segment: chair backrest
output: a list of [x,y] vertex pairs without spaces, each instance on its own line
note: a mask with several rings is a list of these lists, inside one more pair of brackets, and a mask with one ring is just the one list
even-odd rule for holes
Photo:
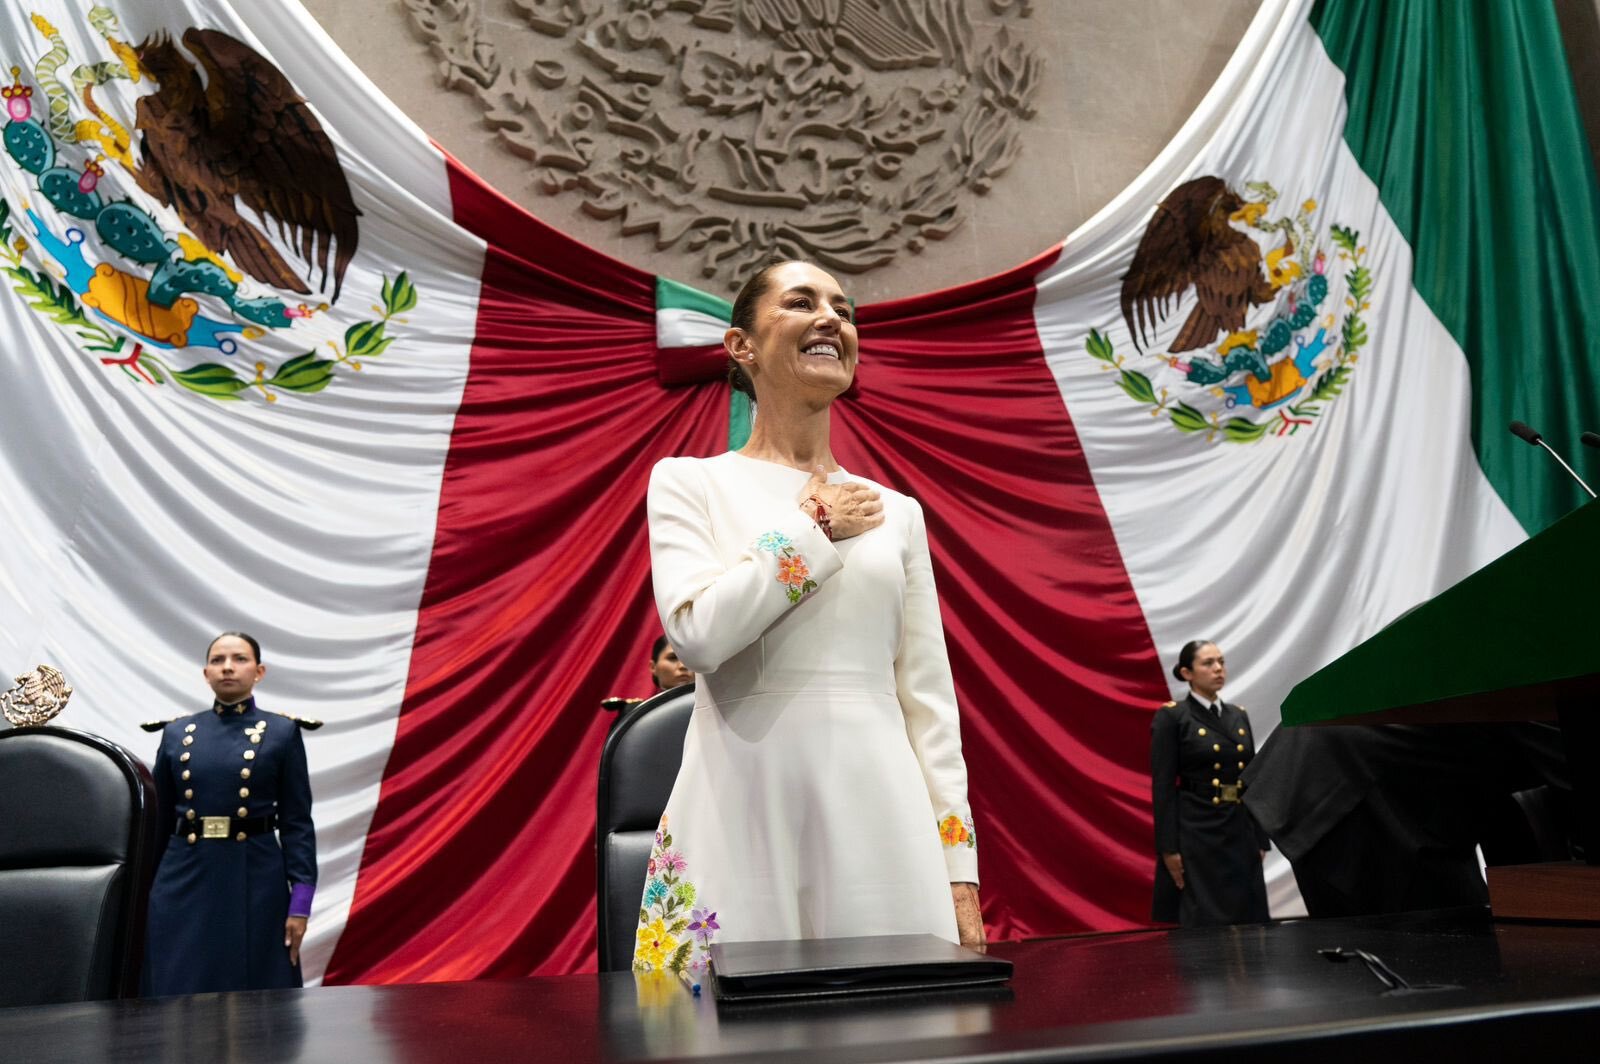
[[680,768],[683,744],[694,701],[693,684],[667,690],[633,707],[615,725],[605,743],[600,762],[596,838],[598,904],[597,909],[599,966],[601,971],[623,971],[631,968],[641,895],[654,834]]
[[149,770],[127,750],[95,735],[58,727],[31,727],[0,731],[0,1007],[30,1005],[137,996],[146,906],[158,852],[157,795]]

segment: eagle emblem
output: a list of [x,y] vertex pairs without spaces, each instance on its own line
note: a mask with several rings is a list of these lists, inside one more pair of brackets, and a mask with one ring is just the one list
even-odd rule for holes
[[[149,385],[172,384],[212,399],[240,399],[253,391],[273,403],[283,391],[308,395],[325,389],[340,369],[357,370],[392,344],[388,323],[418,302],[406,273],[384,280],[377,320],[337,322],[333,310],[360,242],[360,215],[334,145],[306,100],[268,58],[222,30],[198,27],[153,33],[134,46],[120,39],[116,15],[99,5],[87,14],[111,58],[78,63],[55,26],[39,13],[30,20],[48,49],[30,63],[33,84],[23,82],[21,61],[10,65],[13,82],[0,88],[6,108],[0,138],[13,169],[0,168],[0,268],[27,304],[133,380]],[[299,335],[312,350],[280,358],[285,339]],[[177,356],[208,349],[227,360],[194,362]]]
[[275,223],[309,260],[314,255],[323,283],[328,279],[330,245],[334,248],[332,303],[337,301],[344,272],[357,247],[359,214],[333,147],[315,115],[278,68],[241,41],[217,30],[190,28],[182,35],[183,44],[205,70],[204,84],[195,66],[164,32],[145,40],[136,49],[139,66],[159,85],[156,93],[138,98],[136,128],[142,135],[140,163],[135,175],[138,185],[161,204],[174,207],[187,227],[212,251],[229,257],[240,269],[265,285],[307,295],[313,290],[261,230],[236,209],[240,203]]
[[[1175,187],[1160,201],[1142,234],[1120,289],[1121,326],[1134,354],[1119,354],[1108,330],[1091,329],[1084,350],[1110,370],[1125,393],[1182,432],[1203,435],[1206,440],[1244,443],[1293,434],[1316,423],[1326,404],[1341,395],[1368,340],[1366,316],[1374,284],[1357,231],[1335,224],[1323,233],[1316,221],[1318,203],[1307,198],[1294,213],[1272,217],[1278,193],[1269,182],[1250,182],[1242,194],[1220,177],[1206,174]],[[1344,287],[1342,306],[1331,298],[1336,282]]]

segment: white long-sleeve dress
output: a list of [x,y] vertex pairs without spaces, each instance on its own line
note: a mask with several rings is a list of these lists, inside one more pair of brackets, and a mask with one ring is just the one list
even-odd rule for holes
[[697,688],[680,770],[656,837],[642,897],[634,969],[680,971],[703,966],[710,943],[926,932],[957,941],[950,882],[977,882],[976,832],[971,819],[957,712],[921,509],[914,499],[840,470],[828,479],[869,484],[881,493],[886,521],[862,535],[832,543],[798,507],[807,473],[730,452],[710,459],[670,458],[657,464],[650,480],[648,507],[654,590],[664,629],[680,658],[697,674]]

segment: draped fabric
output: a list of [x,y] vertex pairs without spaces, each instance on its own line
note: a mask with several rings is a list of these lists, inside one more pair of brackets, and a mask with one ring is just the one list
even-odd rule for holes
[[330,981],[393,982],[511,976],[594,967],[595,900],[593,841],[598,757],[610,718],[598,705],[609,694],[642,694],[649,646],[660,630],[650,593],[644,498],[650,468],[659,457],[720,451],[726,432],[725,387],[664,387],[655,372],[654,278],[618,264],[552,231],[454,165],[450,186],[459,223],[494,240],[485,263],[471,371],[457,415],[441,491],[434,553],[422,599],[407,691],[381,800],[372,824],[348,927],[327,974]]
[[[64,722],[154,754],[135,722],[204,704],[198,656],[216,631],[241,627],[263,638],[268,669],[261,705],[327,720],[307,741],[322,873],[306,951],[307,982],[388,982],[552,974],[594,967],[593,792],[608,695],[648,693],[644,659],[659,626],[650,598],[643,492],[657,458],[715,454],[747,433],[750,408],[730,396],[711,347],[725,302],[611,260],[554,231],[481,184],[400,117],[295,4],[118,3],[86,13],[60,0],[0,11],[0,69],[22,70],[5,99],[0,377],[9,401],[0,434],[0,666],[62,665],[78,692]],[[1593,414],[1595,352],[1582,341],[1583,293],[1600,287],[1593,189],[1549,12],[1504,0],[1486,5],[1493,32],[1443,33],[1451,5],[1405,5],[1267,0],[1219,82],[1173,142],[1132,186],[1064,243],[996,278],[862,309],[858,385],[835,405],[833,447],[844,466],[916,496],[923,504],[959,700],[991,938],[1139,926],[1148,911],[1152,859],[1147,730],[1180,643],[1202,635],[1223,642],[1259,739],[1294,680],[1520,539],[1565,497],[1556,470],[1495,458],[1493,423],[1524,402],[1566,433]],[[299,159],[299,191],[339,205],[332,157],[359,217],[340,281],[318,270],[319,237],[262,226],[293,279],[148,192],[137,176],[206,134],[200,118],[181,138],[138,123],[140,101],[178,79],[169,65],[133,82],[126,49],[165,32],[192,70],[201,51],[233,56],[213,81],[224,97],[277,76],[199,27],[226,35],[270,65],[306,103],[258,133],[256,159]],[[1225,228],[1256,246],[1264,295],[1241,328],[1186,351],[1167,350],[1197,299],[1186,287],[1141,346],[1133,342],[1118,298],[1158,204],[1187,182],[1209,176],[1241,199]],[[1428,101],[1429,66],[1395,61],[1445,41],[1457,72],[1492,50],[1502,84],[1528,86],[1491,110],[1497,145],[1540,144],[1497,176],[1551,207],[1478,197],[1487,179],[1453,169],[1481,116]],[[1268,866],[1277,912],[1293,911],[1293,885],[1281,861]],[[1519,312],[1541,323],[1533,346],[1507,340]],[[1471,278],[1472,288],[1412,286],[1414,279]],[[1533,301],[1525,272],[1562,305]]]
[[1308,17],[1332,58],[1349,76],[1346,142],[1376,184],[1398,229],[1416,249],[1416,290],[1467,354],[1472,388],[1472,441],[1485,473],[1527,531],[1538,532],[1587,498],[1576,483],[1553,469],[1548,456],[1505,431],[1510,420],[1522,419],[1565,448],[1600,423],[1600,311],[1590,279],[1600,275],[1600,195],[1552,5],[1505,2],[1444,6],[1423,0],[1318,3]]
[[[321,875],[306,950],[306,978],[316,981],[344,922],[411,666],[413,630],[434,540],[434,512],[477,314],[484,245],[451,220],[445,160],[337,51],[310,16],[291,4],[118,3],[106,8],[45,0],[0,7],[0,82],[5,88],[0,187],[0,483],[0,674],[9,677],[44,661],[61,667],[76,693],[60,724],[102,734],[151,762],[158,744],[138,723],[195,712],[212,702],[200,673],[208,640],[227,628],[258,636],[268,671],[258,693],[262,708],[326,721],[307,743]],[[268,61],[311,103],[359,213],[359,238],[335,300],[332,283],[286,239],[274,244],[311,291],[304,294],[217,269],[197,292],[187,332],[161,317],[147,290],[163,266],[197,271],[205,260],[189,224],[137,184],[147,134],[136,126],[138,101],[156,89],[148,72],[132,81],[123,50],[165,32],[192,69],[200,62],[181,40],[196,27],[224,34]],[[135,208],[162,245],[112,245],[99,212],[116,203],[131,225]],[[51,166],[34,169],[48,140]]]

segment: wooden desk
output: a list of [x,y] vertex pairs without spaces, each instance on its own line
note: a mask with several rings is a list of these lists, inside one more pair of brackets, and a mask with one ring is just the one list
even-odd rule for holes
[[[1372,918],[1292,922],[1235,928],[1132,932],[999,944],[994,951],[1016,963],[1015,978],[1008,990],[731,1009],[674,981],[641,983],[627,973],[513,981],[258,992],[0,1010],[0,1041],[6,1059],[20,1062],[193,1061],[466,1064],[507,1059],[557,1062],[724,1059],[784,1061],[1141,1060],[1310,1061],[1376,1054],[1373,1059],[1479,1059],[1497,1047],[1527,1059],[1568,1059],[1592,1052],[1600,1010],[1600,928],[1494,924],[1482,910]],[[1390,994],[1359,963],[1332,964],[1316,952],[1325,946],[1370,950],[1413,984],[1452,984],[1452,988]]]

